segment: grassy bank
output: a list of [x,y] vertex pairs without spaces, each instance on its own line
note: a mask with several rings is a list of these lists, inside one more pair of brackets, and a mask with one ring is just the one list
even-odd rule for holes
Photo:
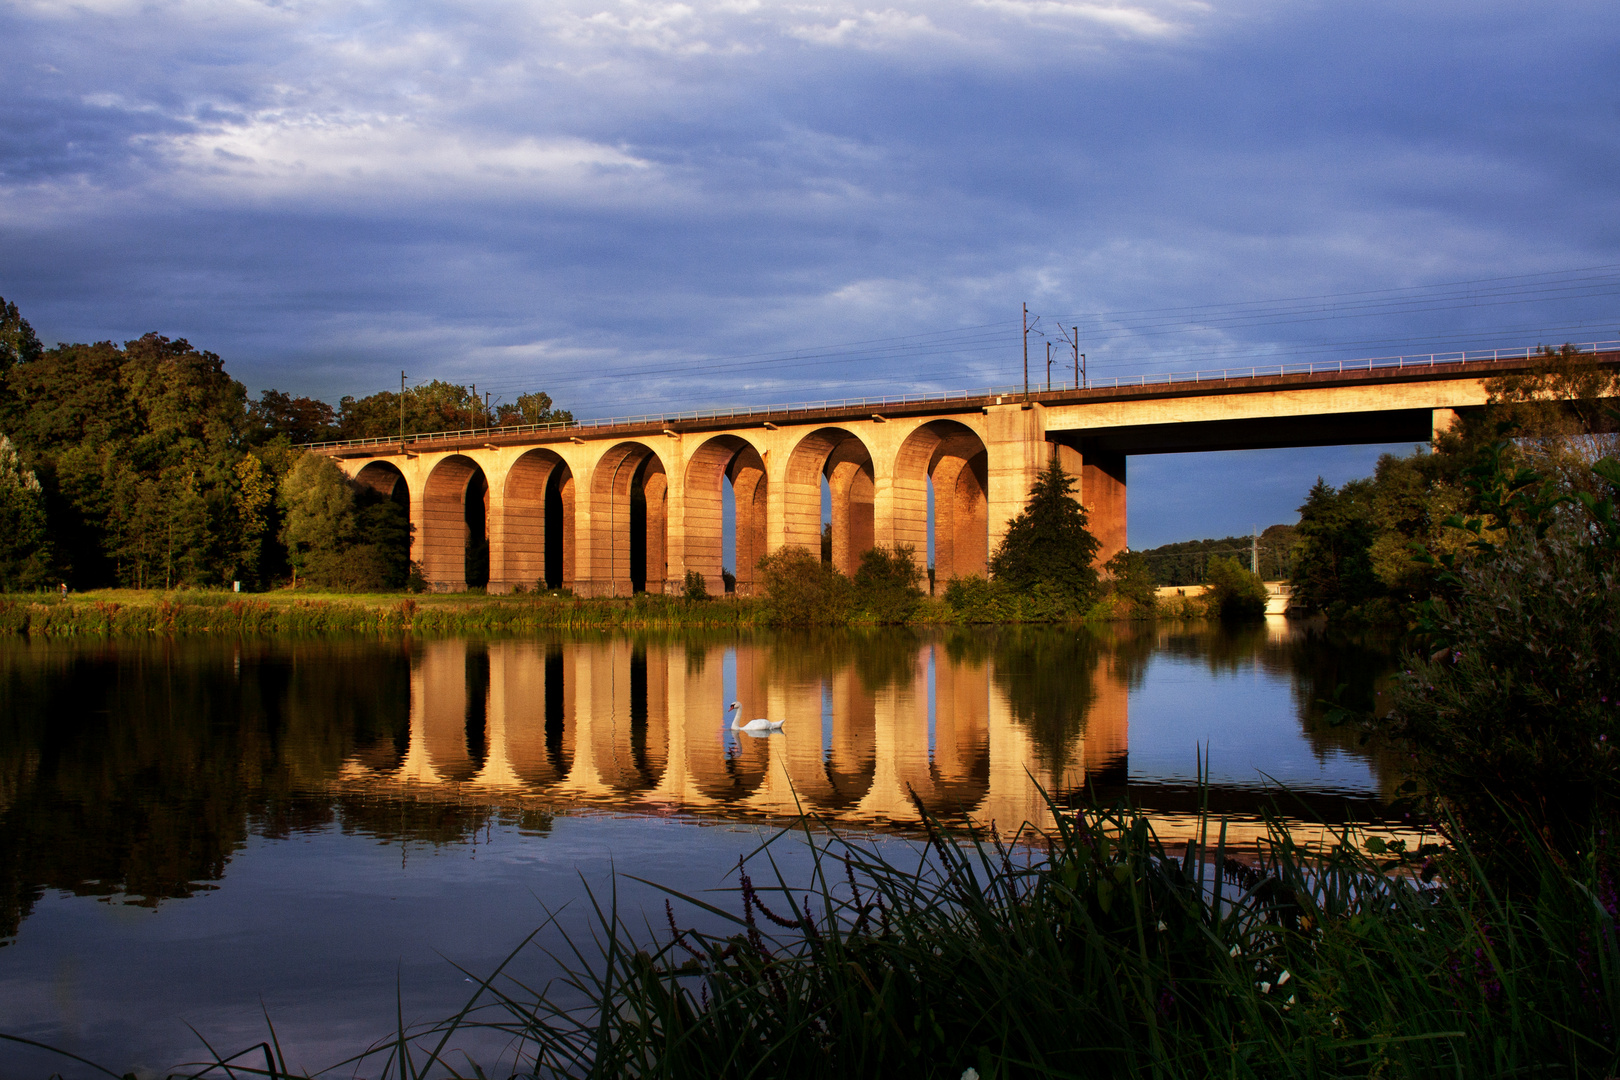
[[559,628],[721,628],[759,625],[763,607],[756,601],[693,601],[661,596],[587,600],[554,596],[491,597],[478,594],[352,594],[293,591],[248,595],[221,592],[109,590],[70,595],[65,600],[47,595],[0,596],[0,635],[89,636],[228,634],[422,633],[429,634],[510,633]]
[[[296,590],[257,594],[198,591],[150,591],[117,589],[70,594],[65,600],[50,594],[0,594],[0,635],[85,636],[316,634],[338,633],[433,634],[519,633],[547,629],[616,629],[750,628],[771,625],[778,616],[765,599],[725,599],[694,600],[646,594],[624,599],[585,599],[555,595],[487,596],[482,594],[336,593]],[[903,617],[909,625],[1011,624],[1075,621],[1077,617],[1034,598],[1014,597],[955,607],[941,599],[919,599]],[[1164,603],[1158,617],[1199,618],[1205,613],[1194,600]],[[1085,621],[1143,617],[1133,609],[1099,602]],[[886,621],[869,610],[858,609],[841,616],[843,626],[874,626]]]

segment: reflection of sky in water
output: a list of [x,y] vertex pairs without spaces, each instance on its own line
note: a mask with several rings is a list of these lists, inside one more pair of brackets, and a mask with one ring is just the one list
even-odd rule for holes
[[[256,837],[220,848],[225,873],[196,865],[183,872],[211,879],[193,898],[165,900],[153,911],[56,892],[79,878],[29,877],[59,871],[51,858],[21,869],[23,883],[52,882],[10,946],[0,950],[0,1006],[6,1031],[58,1044],[122,1070],[137,1064],[168,1068],[201,1050],[184,1021],[233,1051],[262,1040],[261,994],[285,1043],[296,1045],[295,1065],[318,1069],[389,1033],[396,1004],[396,978],[407,1021],[451,1014],[471,987],[449,961],[485,973],[544,919],[545,906],[576,936],[590,926],[584,878],[606,904],[612,868],[692,893],[734,885],[726,876],[805,797],[829,808],[841,829],[915,820],[909,789],[1005,824],[1045,810],[1029,786],[1032,772],[1056,792],[1127,753],[1132,798],[1177,813],[1185,795],[1168,789],[1195,781],[1195,746],[1206,745],[1212,761],[1211,779],[1238,811],[1268,781],[1311,792],[1377,796],[1370,767],[1342,749],[1318,759],[1302,730],[1292,680],[1332,685],[1339,673],[1252,652],[1212,671],[1205,632],[1155,640],[1119,638],[1092,660],[1062,649],[1018,655],[1019,642],[1050,647],[1073,631],[1009,631],[953,661],[944,639],[859,638],[853,651],[773,651],[741,640],[709,647],[707,660],[660,642],[567,642],[554,654],[526,642],[418,642],[408,659],[371,646],[281,645],[238,664],[239,655],[214,644],[193,645],[192,697],[171,689],[171,668],[160,648],[95,661],[76,680],[41,679],[95,689],[96,697],[57,713],[126,716],[177,761],[187,754],[257,752],[222,737],[263,699],[302,721],[285,727],[278,767],[293,770],[310,808],[340,794],[342,827],[324,825],[281,841]],[[60,770],[66,798],[84,798],[77,778],[135,777],[152,762],[123,761],[129,742],[85,743],[31,779],[49,787]],[[639,813],[576,813],[524,834],[504,799],[517,766],[546,806],[634,807]],[[244,812],[224,790],[182,790],[191,773],[174,773],[172,789],[142,786],[142,799],[215,799],[215,820],[228,831]],[[1084,733],[1030,722],[1027,711],[1060,705],[1077,687],[1095,695]],[[644,937],[648,920],[661,929],[662,895],[629,879],[619,880],[619,904]],[[0,1043],[0,1077],[90,1074]],[[786,732],[758,740],[725,731],[725,705],[743,700],[744,720],[767,714],[788,718]],[[220,715],[173,728],[169,694],[178,702],[207,701]],[[117,863],[89,834],[64,867]],[[1119,660],[1137,644],[1155,649],[1128,690]],[[796,840],[773,847],[793,878],[804,866]],[[375,715],[344,714],[332,703],[377,702]],[[27,824],[14,807],[59,805],[50,799],[15,804],[0,826]],[[562,777],[571,768],[608,777],[587,784]],[[765,765],[795,770],[773,790]],[[39,712],[38,731],[55,730],[55,713]],[[552,747],[552,706],[558,707],[558,746]],[[542,941],[558,947],[560,931],[548,929]],[[542,975],[537,954],[523,974]]]
[[1130,694],[1129,770],[1131,783],[1188,783],[1196,781],[1197,747],[1207,746],[1210,781],[1217,786],[1267,786],[1273,780],[1286,786],[1347,793],[1376,794],[1377,786],[1368,763],[1334,748],[1319,758],[1302,731],[1287,675],[1269,673],[1251,659],[1236,671],[1212,672],[1204,661],[1159,654],[1149,660],[1146,677]]
[[[474,988],[451,962],[481,975],[493,970],[552,911],[562,910],[557,926],[589,947],[590,910],[582,879],[608,904],[613,868],[696,894],[736,887],[736,859],[757,849],[770,827],[701,825],[685,819],[591,815],[558,818],[547,836],[523,836],[513,827],[495,826],[474,845],[383,845],[327,828],[275,842],[256,837],[234,857],[215,891],[148,910],[49,892],[15,943],[0,952],[0,994],[7,1033],[43,1040],[92,1058],[120,1073],[139,1064],[160,1069],[205,1052],[184,1025],[189,1022],[226,1054],[267,1038],[261,997],[297,1073],[334,1064],[395,1030],[396,982],[407,1022],[438,1019],[456,1012]],[[0,1043],[0,1076],[93,1075],[69,1062]],[[662,928],[662,894],[620,877],[617,898],[627,921],[644,941],[643,909]],[[770,848],[788,874],[802,879],[803,846],[790,838]],[[533,950],[512,969],[527,980],[557,973]],[[680,924],[718,931],[717,921],[688,909]],[[560,931],[547,928],[536,941],[548,949],[563,947]],[[735,908],[734,895],[705,896],[724,909]],[[757,884],[769,881],[769,867],[752,870]],[[381,1057],[359,1075],[378,1075]],[[481,1060],[487,1070],[502,1039]]]

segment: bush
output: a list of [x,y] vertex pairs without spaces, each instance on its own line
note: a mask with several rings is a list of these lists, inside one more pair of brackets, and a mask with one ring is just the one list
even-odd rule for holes
[[[1474,518],[1449,522],[1477,536],[1471,555],[1443,558],[1439,595],[1420,608],[1421,655],[1411,657],[1395,688],[1393,710],[1384,725],[1411,748],[1415,771],[1446,829],[1472,837],[1482,859],[1511,875],[1526,855],[1504,837],[1539,836],[1563,859],[1590,855],[1596,838],[1620,809],[1620,627],[1620,539],[1612,493],[1603,501],[1568,496],[1528,471],[1506,474],[1498,447],[1472,473]],[[1607,458],[1591,471],[1604,481],[1620,487],[1620,463]]]
[[1210,561],[1206,574],[1210,588],[1206,596],[1209,616],[1227,622],[1259,620],[1264,617],[1268,594],[1265,584],[1258,576],[1240,565],[1236,560],[1229,557],[1215,557]]
[[879,546],[865,552],[853,581],[855,605],[873,616],[878,623],[893,624],[904,623],[914,611],[923,594],[919,586],[923,573],[915,562],[914,549],[908,545],[900,545],[891,549]]
[[1115,597],[1129,605],[1133,611],[1153,614],[1157,603],[1157,592],[1154,577],[1147,560],[1141,553],[1124,549],[1111,558],[1104,567],[1109,585]]
[[704,601],[710,599],[704,575],[695,570],[687,570],[684,576],[683,591],[684,598],[689,601]]
[[780,625],[830,625],[842,623],[848,618],[851,596],[849,579],[802,547],[789,545],[761,558],[758,565],[764,590],[769,599],[770,622]]

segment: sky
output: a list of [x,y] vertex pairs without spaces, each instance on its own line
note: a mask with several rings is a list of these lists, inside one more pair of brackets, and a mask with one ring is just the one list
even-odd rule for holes
[[[582,417],[966,389],[1021,381],[1021,304],[1039,319],[1030,345],[1037,380],[1058,327],[1076,327],[1091,377],[1620,339],[1620,11],[1611,3],[1002,0],[860,3],[363,0],[0,0],[0,288],[49,344],[167,334],[216,352],[246,386],[336,400],[435,378],[474,384],[497,399],[540,388]],[[1138,547],[1291,521],[1311,481],[1367,475],[1380,452],[1406,446],[1137,457],[1130,462],[1131,544]]]

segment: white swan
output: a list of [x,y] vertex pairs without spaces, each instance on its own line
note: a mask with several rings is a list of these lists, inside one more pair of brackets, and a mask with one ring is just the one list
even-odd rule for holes
[[[740,722],[740,716],[734,716],[731,720],[730,729],[757,736],[782,731],[783,721],[774,721],[763,718],[754,719],[745,724]],[[728,716],[739,709],[739,703],[734,701],[729,707],[727,711]]]

